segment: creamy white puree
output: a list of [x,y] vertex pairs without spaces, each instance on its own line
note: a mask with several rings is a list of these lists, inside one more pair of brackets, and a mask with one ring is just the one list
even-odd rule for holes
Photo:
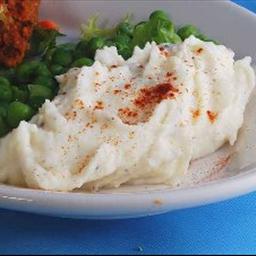
[[243,122],[243,114],[250,95],[255,84],[255,73],[250,65],[251,59],[248,57],[234,62],[234,53],[223,46],[201,41],[192,36],[180,45],[169,47],[158,46],[154,43],[148,43],[144,49],[136,48],[132,57],[126,61],[118,55],[115,47],[106,48],[97,51],[95,65],[71,70],[67,73],[58,77],[60,88],[59,94],[51,103],[48,99],[31,122],[22,121],[19,127],[0,141],[0,182],[34,188],[61,191],[70,191],[81,187],[94,190],[105,188],[118,187],[123,184],[162,184],[177,185],[185,174],[192,159],[202,157],[216,150],[226,142],[233,145],[236,140],[238,131]]

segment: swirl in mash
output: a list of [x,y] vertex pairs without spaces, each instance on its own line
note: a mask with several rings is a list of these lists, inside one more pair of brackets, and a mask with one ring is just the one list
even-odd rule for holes
[[94,189],[118,187],[123,184],[163,184],[174,185],[178,184],[187,170],[191,160],[204,156],[216,150],[226,142],[233,144],[236,140],[238,131],[243,122],[243,114],[250,95],[255,84],[255,76],[248,57],[234,62],[234,53],[225,47],[191,37],[181,44],[173,47],[158,46],[154,43],[148,43],[144,49],[136,48],[132,57],[126,61],[118,55],[115,47],[106,48],[97,51],[96,60],[93,66],[74,69],[58,77],[60,88],[59,94],[52,102],[46,101],[39,112],[30,123],[23,121],[19,127],[0,141],[0,181],[5,183],[49,190],[64,191],[71,191],[77,188]]

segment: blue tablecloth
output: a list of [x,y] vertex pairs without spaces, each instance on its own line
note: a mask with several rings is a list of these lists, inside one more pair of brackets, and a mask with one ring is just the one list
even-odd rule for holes
[[[94,221],[61,219],[27,214],[4,210],[0,210],[0,254],[32,254],[36,253],[45,254],[99,254],[103,253],[110,254],[206,254],[217,253],[222,254],[226,253],[233,254],[256,254],[256,192],[252,194],[228,201],[203,207],[179,211],[159,216],[147,218],[129,220],[107,221]],[[241,1],[235,1],[256,12],[256,0]],[[256,39],[256,35],[252,35],[252,38],[247,40]]]

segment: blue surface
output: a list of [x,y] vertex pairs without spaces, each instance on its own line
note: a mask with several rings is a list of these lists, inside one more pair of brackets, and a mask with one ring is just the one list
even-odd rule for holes
[[256,0],[234,0],[232,1],[254,12],[256,12]]
[[[252,194],[228,201],[203,207],[179,211],[155,217],[120,221],[90,221],[61,219],[20,213],[4,210],[0,210],[0,254],[72,254],[153,254],[209,254],[213,253],[224,254],[256,254],[256,192]],[[256,0],[248,1],[234,1],[256,12]]]
[[256,253],[256,192],[255,193],[233,200],[203,207],[179,211],[159,216],[138,219],[111,221],[95,221],[60,219],[13,212],[9,211],[0,211],[0,254],[13,253],[33,254],[38,252],[42,254],[49,253],[55,254],[59,253],[64,254],[74,253],[87,254],[144,254],[190,254],[227,253],[231,254],[248,253]]

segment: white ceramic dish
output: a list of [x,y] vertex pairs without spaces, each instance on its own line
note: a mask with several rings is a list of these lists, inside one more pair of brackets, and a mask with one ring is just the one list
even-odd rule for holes
[[[4,208],[63,217],[82,218],[105,219],[136,217],[152,215],[174,210],[206,204],[231,198],[256,190],[256,164],[253,159],[256,142],[255,132],[256,121],[253,114],[256,102],[253,98],[248,107],[246,117],[246,126],[241,132],[238,143],[240,152],[233,154],[232,161],[228,168],[220,168],[201,180],[201,184],[178,189],[172,189],[162,186],[130,187],[93,194],[79,192],[71,193],[60,193],[18,188],[4,185],[0,185],[0,207]],[[136,21],[146,19],[150,12],[156,9],[163,9],[170,13],[176,24],[192,23],[198,26],[203,32],[230,47],[237,53],[237,57],[249,55],[253,57],[253,62],[256,63],[256,44],[252,37],[256,32],[256,15],[228,1],[127,1],[60,1],[46,0],[42,2],[41,17],[54,19],[63,26],[64,30],[72,37],[77,36],[80,24],[84,22],[90,15],[97,13],[104,19],[108,19],[110,24],[116,22],[127,13],[133,13]],[[194,174],[198,164],[194,163]],[[226,152],[224,147],[221,153]],[[221,165],[215,161],[216,166]],[[228,148],[229,156],[231,152]]]

